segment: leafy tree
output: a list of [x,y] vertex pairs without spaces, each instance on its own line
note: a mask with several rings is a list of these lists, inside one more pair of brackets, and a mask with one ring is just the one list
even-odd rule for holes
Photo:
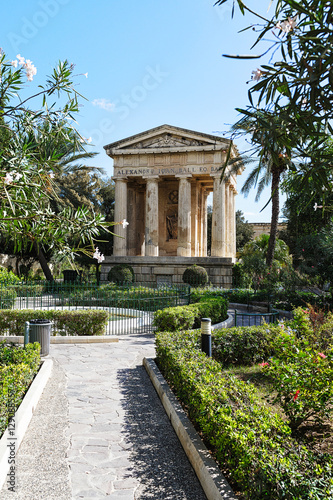
[[[290,132],[297,130],[297,155],[301,160],[298,176],[298,189],[303,189],[310,175],[314,181],[331,191],[332,153],[327,150],[327,138],[332,135],[331,120],[333,116],[333,55],[332,46],[333,32],[332,27],[333,11],[330,3],[323,0],[310,0],[303,2],[292,0],[281,0],[270,2],[268,12],[272,16],[268,18],[254,11],[241,0],[233,0],[233,5],[237,5],[242,14],[250,13],[258,23],[251,24],[247,29],[253,29],[258,35],[251,49],[265,43],[265,49],[257,54],[243,55],[225,55],[228,57],[252,59],[257,60],[263,59],[266,54],[271,54],[268,64],[263,63],[260,67],[253,71],[253,84],[249,90],[250,105],[256,108],[264,107],[276,116],[282,113],[288,118]],[[221,5],[232,0],[217,0],[216,4]],[[270,35],[268,41],[265,35]],[[254,104],[254,97],[258,98]]]
[[[53,177],[62,154],[57,153],[55,148],[48,151],[44,145],[52,143],[52,138],[55,144],[74,143],[76,152],[78,143],[85,143],[70,122],[78,110],[78,94],[72,81],[73,65],[60,62],[44,86],[40,85],[37,92],[24,99],[22,92],[25,85],[25,73],[28,81],[32,81],[36,70],[33,64],[20,56],[10,63],[5,59],[5,54],[1,51],[0,60],[0,137],[10,133],[10,141],[0,140],[0,233],[11,238],[17,251],[34,246],[47,278],[52,280],[52,276],[47,269],[47,263],[43,262],[42,245],[47,245],[51,248],[72,257],[77,250],[93,253],[94,242],[101,229],[107,230],[110,223],[106,222],[103,216],[83,207],[73,210],[70,206],[56,212],[51,205],[51,199],[57,197]],[[66,96],[66,104],[57,106],[47,101],[55,95]],[[32,103],[38,96],[42,98],[42,108],[33,109]],[[72,248],[68,242],[80,236],[80,247]]]
[[276,239],[275,257],[270,267],[266,265],[267,255],[269,248],[269,235],[265,234],[261,234],[253,240],[247,243],[244,247],[240,255],[243,266],[243,272],[251,276],[252,281],[254,288],[258,288],[263,284],[268,284],[263,281],[269,276],[268,282],[271,283],[273,279],[277,283],[279,272],[284,267],[290,267],[292,263],[292,259],[287,246],[285,242],[279,239]]
[[[95,209],[102,214],[107,222],[114,222],[114,204],[115,198],[114,185],[114,181],[109,178],[104,179],[98,176],[98,191],[96,191],[95,204],[94,202]],[[106,255],[112,255],[113,249],[113,233],[101,230],[100,234],[96,243],[100,252]],[[95,266],[96,281],[99,282],[99,270],[100,266],[97,260],[86,254],[80,254],[76,256],[76,262],[80,265],[87,268],[93,265]]]
[[[251,48],[259,47],[263,41],[267,44],[266,34],[270,35],[270,46],[260,53],[253,55],[226,55],[239,59],[261,59],[270,51],[271,57],[268,64],[263,63],[260,67],[253,71],[253,84],[249,91],[250,108],[241,111],[245,121],[257,114],[274,116],[279,124],[284,123],[284,132],[278,137],[273,138],[272,144],[279,143],[275,151],[289,160],[290,139],[293,134],[293,147],[299,160],[298,164],[283,165],[273,157],[272,182],[272,220],[270,249],[267,262],[271,263],[274,256],[274,233],[276,238],[278,188],[283,172],[290,169],[294,172],[298,190],[305,190],[310,177],[316,186],[325,186],[328,191],[332,191],[332,152],[327,149],[327,141],[332,132],[331,120],[333,116],[332,100],[333,96],[333,78],[332,27],[333,11],[330,3],[322,0],[310,0],[306,2],[300,2],[293,0],[281,0],[268,4],[272,9],[272,17],[268,18],[253,10],[241,0],[235,0],[232,4],[237,5],[242,14],[251,13],[261,23],[248,26],[258,34],[257,39]],[[221,5],[230,0],[217,0],[216,4]]]
[[296,131],[290,134],[288,118],[281,114],[277,116],[266,110],[250,109],[252,110],[243,110],[243,116],[232,128],[233,134],[242,135],[250,134],[251,147],[249,156],[228,160],[231,167],[231,172],[239,171],[241,164],[255,162],[255,166],[248,176],[241,190],[247,196],[253,187],[257,187],[257,191],[256,202],[259,198],[263,190],[267,185],[271,185],[271,193],[272,209],[270,234],[267,254],[266,255],[266,263],[270,267],[274,259],[274,254],[278,228],[279,212],[280,208],[279,197],[281,181],[285,173],[292,164],[291,159],[291,155],[293,140]]
[[[265,263],[269,247],[269,235],[265,234],[261,234],[251,241],[246,244],[241,254],[243,261],[247,256],[251,256],[255,254],[260,256],[261,260]],[[280,239],[277,239],[276,244],[275,261],[277,261],[281,266],[285,265],[289,265],[291,262],[291,258],[288,247],[284,241]]]
[[237,209],[236,214],[236,245],[237,251],[241,251],[246,243],[247,243],[253,239],[254,232],[251,225],[246,221],[242,211]]
[[[251,103],[254,95],[257,91],[258,103],[281,105],[288,104],[290,113],[298,124],[296,128],[303,128],[307,135],[312,124],[303,122],[304,116],[299,115],[301,109],[308,114],[311,119],[321,126],[324,120],[329,127],[329,121],[332,117],[333,79],[332,27],[333,13],[331,4],[324,0],[310,0],[301,2],[294,0],[280,0],[269,3],[271,18],[266,17],[249,8],[242,0],[233,0],[233,5],[237,4],[241,13],[251,13],[261,23],[249,26],[259,35],[251,49],[263,42],[267,43],[266,34],[273,35],[269,49],[256,55],[236,56],[229,57],[261,59],[268,51],[272,54],[270,64],[264,65],[253,72],[253,79],[256,83],[250,88],[249,95]],[[232,0],[217,0],[215,4],[220,5]]]

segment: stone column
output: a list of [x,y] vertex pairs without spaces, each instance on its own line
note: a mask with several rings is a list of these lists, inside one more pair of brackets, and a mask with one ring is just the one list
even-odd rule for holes
[[191,184],[191,256],[199,256],[199,230],[198,226],[199,214],[199,195],[197,181],[192,181]]
[[[125,219],[127,219],[127,178],[114,178],[115,184],[115,201],[114,218],[115,222],[120,222]],[[113,226],[112,230],[116,236],[113,239],[113,256],[127,256],[127,229],[118,223],[117,225]],[[130,223],[132,221],[127,221]]]
[[207,219],[207,202],[208,194],[205,190],[203,193],[203,201],[202,218],[203,238],[202,251],[201,255],[204,257],[208,256],[207,255],[207,226],[208,228]]
[[225,242],[225,255],[226,257],[230,257],[231,249],[231,240],[230,242],[231,234],[231,226],[230,211],[231,213],[230,206],[230,187],[229,183],[226,183],[225,192],[225,218],[226,222],[225,229],[225,233],[226,237]]
[[176,175],[179,180],[178,212],[178,237],[177,254],[178,256],[189,257],[191,256],[191,184],[190,179],[193,175],[188,175]]
[[127,185],[127,198],[128,202],[127,213],[128,218],[131,222],[127,228],[127,255],[132,256],[136,255],[136,242],[137,238],[136,227],[137,226],[136,221],[136,205],[137,207],[136,198],[136,194],[135,190]]
[[214,177],[213,198],[212,229],[211,257],[225,257],[226,253],[226,225],[225,202],[225,182],[220,180],[220,174],[211,177]]
[[147,181],[146,186],[146,215],[145,238],[145,256],[159,256],[159,246],[158,242],[159,238],[159,227],[158,220],[159,222],[158,199],[158,186],[159,176],[155,176],[143,177]]
[[231,192],[232,204],[232,236],[233,234],[232,242],[231,257],[235,259],[236,257],[236,221],[235,198],[237,194],[237,192],[233,186],[232,194]]

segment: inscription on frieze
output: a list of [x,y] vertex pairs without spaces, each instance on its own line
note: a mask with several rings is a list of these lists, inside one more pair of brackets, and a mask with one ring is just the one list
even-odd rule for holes
[[121,176],[135,176],[164,175],[174,175],[185,174],[208,175],[217,172],[219,168],[218,166],[197,166],[170,167],[141,168],[114,168],[114,177]]

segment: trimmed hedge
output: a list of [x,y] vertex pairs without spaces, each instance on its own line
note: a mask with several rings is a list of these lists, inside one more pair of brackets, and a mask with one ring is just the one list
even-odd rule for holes
[[256,291],[249,289],[222,289],[211,287],[204,289],[192,290],[191,293],[194,301],[203,296],[222,296],[226,298],[231,302],[243,304],[250,304],[253,302],[269,302],[273,304],[275,308],[291,311],[296,307],[303,307],[307,304],[311,304],[317,307],[326,309],[329,304],[332,308],[332,301],[328,295],[318,295],[314,293],[298,290],[292,292],[287,290],[282,289],[274,292],[274,293],[264,289]]
[[154,315],[153,325],[160,331],[164,330],[173,331],[181,329],[199,328],[201,319],[205,317],[210,317],[213,323],[223,321],[227,318],[228,300],[221,298],[216,298],[208,299],[204,298],[196,303],[185,306],[180,306],[156,311]]
[[205,286],[208,282],[208,275],[206,269],[201,266],[195,264],[191,266],[187,268],[186,268],[183,274],[183,282],[195,287]]
[[33,310],[26,309],[22,310],[0,310],[0,335],[23,335],[25,330],[25,322],[34,319],[47,319],[52,321],[54,333],[71,336],[86,335],[101,335],[105,334],[106,327],[108,320],[108,312],[103,310],[77,310],[73,311],[67,310]]
[[117,264],[111,268],[107,276],[108,281],[114,282],[115,283],[119,285],[124,284],[130,283],[134,282],[135,277],[133,268],[130,265],[126,264]]
[[4,342],[0,342],[0,378],[1,382],[0,387],[0,438],[8,424],[8,417],[12,416],[20,404],[33,378],[38,371],[40,363],[40,343],[28,344],[25,348],[14,346],[7,346]]
[[225,366],[236,365],[234,366],[251,365],[266,360],[275,353],[279,340],[289,342],[296,341],[296,337],[290,333],[288,334],[284,333],[279,324],[271,324],[267,325],[242,327],[236,327],[225,329],[215,329],[212,338],[212,353],[214,358],[219,361]]
[[331,500],[333,496],[333,461],[330,455],[312,453],[304,446],[300,446],[291,436],[289,426],[285,424],[281,417],[262,404],[253,385],[244,382],[230,375],[222,375],[220,363],[206,356],[197,349],[197,334],[193,332],[161,332],[156,334],[157,363],[163,374],[188,410],[190,417],[202,431],[204,438],[214,450],[218,461],[229,469],[232,483],[240,489],[247,499],[290,500],[307,500],[311,498],[323,500]]

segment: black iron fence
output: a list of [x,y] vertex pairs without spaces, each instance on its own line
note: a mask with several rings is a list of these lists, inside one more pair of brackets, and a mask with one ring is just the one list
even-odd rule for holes
[[69,282],[27,282],[23,283],[0,283],[0,309],[17,309],[48,310],[53,309],[57,310],[102,309],[108,311],[109,319],[106,334],[111,335],[127,334],[152,331],[152,324],[153,314],[156,310],[190,303],[190,289],[188,285],[163,286],[155,287],[141,283],[123,285]]

